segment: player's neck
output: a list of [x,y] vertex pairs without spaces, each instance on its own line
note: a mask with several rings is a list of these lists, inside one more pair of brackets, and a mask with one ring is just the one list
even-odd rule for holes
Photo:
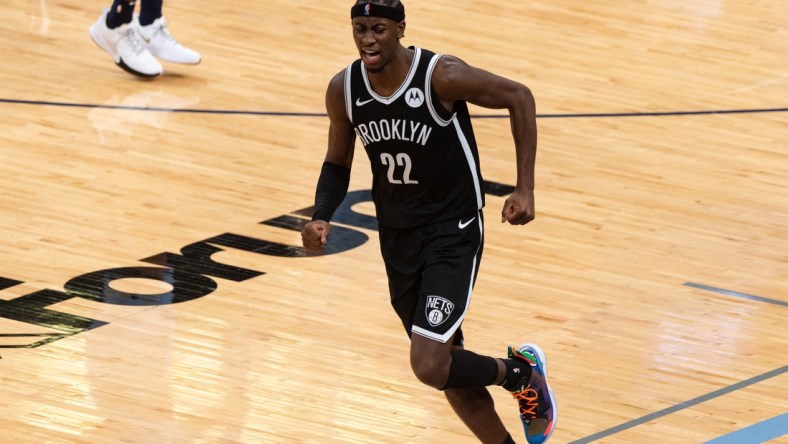
[[404,82],[413,62],[415,51],[401,45],[392,60],[379,72],[367,72],[370,85],[375,92],[384,97],[392,95]]

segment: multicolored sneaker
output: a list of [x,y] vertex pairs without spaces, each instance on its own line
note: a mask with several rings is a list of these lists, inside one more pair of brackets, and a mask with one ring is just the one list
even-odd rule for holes
[[547,369],[545,356],[541,348],[534,344],[526,343],[514,350],[510,345],[508,349],[508,358],[521,359],[531,364],[532,373],[528,380],[522,379],[512,394],[518,402],[526,439],[529,444],[541,444],[547,441],[554,430],[557,420],[557,406],[554,395],[547,383]]

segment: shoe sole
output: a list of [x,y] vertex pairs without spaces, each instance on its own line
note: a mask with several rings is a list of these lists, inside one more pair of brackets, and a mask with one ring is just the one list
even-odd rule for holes
[[547,389],[551,404],[553,407],[553,419],[550,431],[543,442],[546,442],[551,436],[556,426],[558,418],[558,412],[557,405],[554,394],[547,381],[548,375],[546,357],[542,349],[538,345],[531,343],[526,343],[517,348],[520,350],[525,348],[532,352],[537,361],[537,366],[541,369],[544,376],[545,385]]
[[180,64],[183,65],[192,65],[190,66],[198,65],[201,63],[201,59],[200,59],[195,62],[190,62],[164,57],[160,55],[154,55],[154,57],[167,62]]
[[94,43],[111,57],[117,66],[129,73],[140,77],[151,78],[159,76],[162,72],[150,74],[141,72],[133,69],[126,64],[119,55],[112,50],[112,48],[105,44],[101,38],[97,37],[97,32],[95,29],[96,23],[89,28],[89,33]]
[[147,78],[153,78],[159,76],[161,72],[153,74],[148,74],[137,71],[126,65],[122,58],[121,61],[115,64],[127,72],[140,77]]

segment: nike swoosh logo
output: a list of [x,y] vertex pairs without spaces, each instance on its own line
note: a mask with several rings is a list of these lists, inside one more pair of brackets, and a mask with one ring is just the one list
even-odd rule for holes
[[356,101],[356,106],[362,106],[373,101],[375,99],[369,99],[365,101],[361,101],[361,100],[359,97]]
[[472,218],[466,222],[464,222],[461,220],[459,221],[458,226],[460,229],[464,229],[466,227],[476,219],[476,217],[474,217]]

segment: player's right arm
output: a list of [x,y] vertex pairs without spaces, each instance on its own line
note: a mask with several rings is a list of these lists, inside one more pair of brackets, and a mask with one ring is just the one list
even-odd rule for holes
[[328,86],[325,99],[327,112],[329,120],[328,145],[326,154],[316,189],[315,200],[315,205],[312,221],[306,225],[302,231],[302,241],[305,248],[314,251],[321,251],[328,238],[331,228],[329,222],[333,214],[339,206],[347,193],[351,168],[353,159],[356,136],[346,111],[344,95],[345,72],[344,70],[334,76]]

